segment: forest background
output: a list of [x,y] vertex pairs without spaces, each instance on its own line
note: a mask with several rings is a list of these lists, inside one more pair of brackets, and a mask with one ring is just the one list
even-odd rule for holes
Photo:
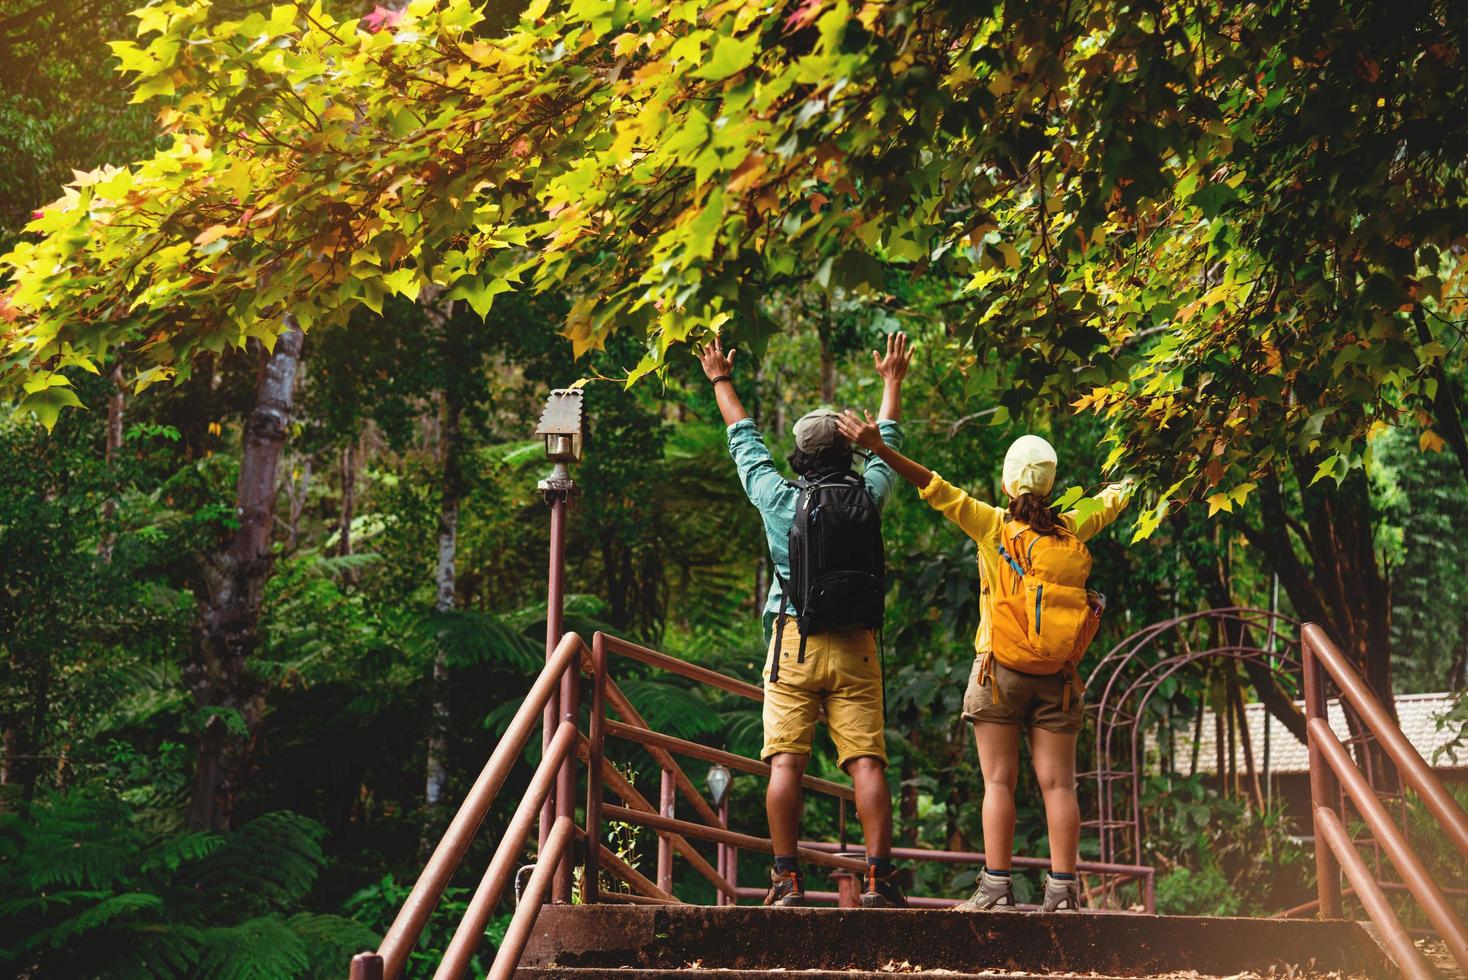
[[[739,491],[709,388],[681,343],[658,341],[653,375],[627,387],[617,381],[648,370],[649,342],[635,329],[588,340],[577,318],[578,286],[503,291],[486,313],[480,303],[415,301],[390,289],[300,341],[258,595],[258,622],[242,685],[223,698],[206,651],[223,555],[237,538],[246,438],[273,355],[261,339],[194,354],[177,383],[136,390],[129,370],[70,371],[72,400],[46,401],[59,385],[25,389],[20,411],[0,423],[0,781],[0,963],[21,975],[310,976],[338,974],[347,954],[376,944],[440,829],[513,711],[542,654],[547,517],[534,488],[547,466],[532,432],[548,389],[585,379],[589,436],[568,538],[571,626],[609,629],[754,681],[762,655],[757,611],[769,577],[758,517]],[[780,459],[790,447],[789,424],[816,404],[874,408],[880,389],[867,353],[900,328],[919,343],[905,394],[909,454],[992,501],[1004,446],[1022,430],[1044,433],[1061,453],[1060,486],[1090,487],[1134,465],[1150,488],[1126,520],[1096,543],[1097,579],[1113,599],[1098,651],[1142,626],[1195,609],[1270,605],[1276,575],[1284,613],[1327,621],[1381,690],[1462,691],[1468,642],[1468,577],[1459,543],[1468,505],[1468,452],[1458,415],[1466,364],[1455,288],[1462,212],[1462,113],[1460,22],[1429,3],[1383,26],[1365,6],[1298,10],[1290,63],[1330,24],[1335,52],[1318,60],[1342,92],[1379,85],[1401,120],[1442,119],[1422,172],[1381,174],[1373,189],[1401,186],[1416,210],[1370,215],[1381,237],[1418,264],[1384,285],[1367,268],[1339,290],[1392,313],[1394,336],[1321,328],[1321,310],[1300,299],[1298,331],[1244,349],[1265,359],[1310,350],[1309,366],[1289,375],[1305,413],[1262,411],[1234,431],[1245,452],[1285,444],[1271,469],[1206,444],[1188,486],[1155,460],[1190,452],[1152,402],[1133,416],[1112,412],[1126,386],[1083,368],[1099,350],[1128,371],[1150,364],[1182,402],[1221,356],[1191,335],[1207,317],[1131,321],[1130,333],[1077,334],[1057,316],[1053,343],[987,337],[964,300],[974,283],[890,239],[866,257],[775,275],[724,324],[742,347],[736,382]],[[137,34],[133,0],[6,4],[0,21],[0,252],[50,233],[46,209],[76,172],[146,158],[170,144],[157,102],[136,103],[111,42]],[[897,492],[884,515],[890,573],[887,692],[899,839],[932,846],[975,847],[982,788],[958,711],[976,617],[973,548],[909,492]],[[1149,847],[1164,912],[1269,912],[1309,894],[1311,866],[1288,818],[1234,787],[1181,771],[1148,782]],[[746,705],[654,676],[623,683],[656,728],[756,755],[760,720]],[[1044,232],[1011,246],[1011,215],[995,213],[973,245],[981,290],[1008,276],[1011,304],[1089,276],[1085,235],[1068,265]],[[1259,678],[1219,670],[1172,684],[1151,723],[1187,727],[1202,707],[1281,695]],[[1274,207],[1275,228],[1308,213],[1358,229],[1367,205],[1336,190],[1375,151],[1362,142],[1291,191],[1339,214]],[[1182,166],[1166,190],[1209,220],[1254,206],[1248,188]],[[1305,72],[1263,81],[1219,59],[1265,112],[1316,91]],[[761,786],[741,777],[732,790],[735,824],[759,827]],[[468,892],[454,890],[410,968],[421,972]],[[959,895],[973,873],[927,872],[922,891]],[[511,30],[522,12],[509,4],[473,28],[486,38]],[[337,3],[335,14],[395,25],[400,12]],[[1045,854],[1035,809],[1022,816],[1021,853]],[[215,3],[217,22],[271,12],[267,4]],[[631,752],[620,759],[649,792],[658,770]],[[791,30],[815,27],[823,4],[792,6]],[[802,201],[816,215],[841,186],[828,178]],[[203,781],[198,759],[226,759],[227,779]],[[1024,206],[1050,213],[1044,175]],[[831,832],[834,816],[811,806],[810,832]],[[653,840],[619,841],[647,866]],[[1229,323],[1230,298],[1202,306]],[[824,742],[814,769],[836,774]]]

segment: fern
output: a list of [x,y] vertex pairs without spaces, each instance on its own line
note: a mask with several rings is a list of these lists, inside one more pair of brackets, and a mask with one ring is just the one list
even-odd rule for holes
[[163,900],[157,895],[141,892],[131,892],[113,895],[91,906],[77,916],[59,923],[45,934],[45,940],[52,948],[60,948],[84,935],[92,933],[124,917],[162,913],[164,906]]
[[[17,813],[0,814],[0,835],[17,838],[17,850],[24,853],[24,872],[29,890],[40,891],[57,885],[109,887],[137,862],[141,845],[140,835],[127,827],[126,813],[117,801],[76,796],[67,798],[69,805],[45,809],[45,820],[35,820]],[[96,827],[121,828],[119,833],[97,835]]]
[[508,625],[497,616],[473,610],[455,610],[447,612],[431,612],[417,620],[410,628],[407,642],[411,649],[422,654],[442,648],[451,667],[461,667],[484,663],[505,663],[520,671],[531,671],[543,657],[543,646]]
[[201,951],[195,975],[200,980],[275,980],[299,976],[311,966],[306,941],[285,922],[275,916],[261,916],[235,926],[219,927],[204,930],[201,939]]
[[140,864],[139,868],[144,874],[157,870],[175,871],[185,863],[200,861],[223,845],[224,839],[216,833],[197,831],[162,840]]
[[376,945],[372,931],[350,919],[296,912],[324,863],[321,825],[294,813],[267,813],[229,835],[198,832],[149,836],[133,821],[119,799],[72,794],[43,797],[25,811],[0,814],[0,895],[17,896],[0,903],[0,975],[72,976],[130,980],[146,978],[206,978],[210,980],[278,979],[335,974],[355,950]]
[[333,915],[299,913],[286,920],[287,926],[304,941],[310,962],[307,976],[336,976],[355,953],[368,949],[377,949],[381,935],[354,919]]
[[700,693],[659,678],[631,678],[617,682],[634,706],[654,730],[688,739],[717,732],[721,726],[720,719]]
[[259,913],[292,907],[309,891],[326,860],[319,844],[324,831],[320,824],[288,811],[262,815],[247,824],[228,838],[222,845],[194,864],[185,879],[199,894],[230,903],[243,913]]

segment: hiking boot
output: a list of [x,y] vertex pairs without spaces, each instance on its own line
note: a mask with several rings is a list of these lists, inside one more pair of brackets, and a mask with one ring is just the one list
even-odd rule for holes
[[1013,910],[1016,906],[1010,877],[992,875],[985,869],[980,872],[978,887],[970,899],[956,907],[956,911],[975,912],[995,910]]
[[1045,882],[1044,895],[1041,911],[1045,912],[1068,911],[1078,911],[1080,907],[1080,896],[1078,880],[1058,880],[1047,873]]
[[861,896],[861,907],[866,908],[908,908],[908,902],[899,880],[899,871],[894,867],[884,875],[879,875],[873,865],[867,869],[865,890]]
[[764,906],[796,907],[805,905],[803,885],[803,875],[798,871],[779,871],[771,868],[771,885],[764,900]]

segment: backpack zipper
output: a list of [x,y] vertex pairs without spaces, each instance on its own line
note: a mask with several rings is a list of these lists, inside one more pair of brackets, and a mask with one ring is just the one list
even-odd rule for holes
[[1041,630],[1041,615],[1042,603],[1043,585],[1039,585],[1036,590],[1035,617],[1035,631],[1037,636]]

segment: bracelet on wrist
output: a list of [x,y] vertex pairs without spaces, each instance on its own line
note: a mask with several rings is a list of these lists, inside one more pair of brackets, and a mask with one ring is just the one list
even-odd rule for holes
[[711,379],[711,384],[716,385],[720,382],[726,381],[732,383],[732,376],[728,374],[722,374]]

